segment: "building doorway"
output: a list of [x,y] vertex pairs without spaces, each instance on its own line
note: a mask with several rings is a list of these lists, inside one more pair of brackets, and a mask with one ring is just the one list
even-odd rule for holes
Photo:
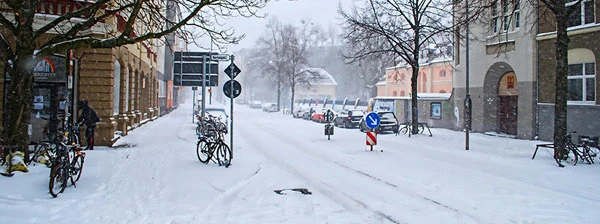
[[516,76],[514,72],[508,72],[501,78],[498,90],[499,101],[498,110],[498,120],[499,132],[511,135],[517,135],[518,104],[518,88],[517,83]]

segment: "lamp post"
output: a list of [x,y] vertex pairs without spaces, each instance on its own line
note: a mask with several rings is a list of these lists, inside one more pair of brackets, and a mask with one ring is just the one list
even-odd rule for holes
[[472,104],[470,96],[469,75],[469,20],[469,1],[465,1],[466,11],[466,67],[466,87],[465,106],[464,110],[465,119],[464,124],[465,122],[465,150],[469,150],[469,132],[471,127],[472,111]]

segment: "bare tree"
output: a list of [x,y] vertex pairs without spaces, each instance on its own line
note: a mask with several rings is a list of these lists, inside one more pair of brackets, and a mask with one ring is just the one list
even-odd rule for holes
[[[421,54],[424,47],[435,45],[437,41],[451,41],[453,28],[453,6],[451,1],[437,0],[370,0],[363,6],[355,5],[351,11],[347,12],[340,8],[340,13],[346,22],[345,31],[345,37],[354,41],[366,43],[362,50],[355,51],[354,57],[360,58],[367,55],[380,54],[384,52],[392,52],[410,66],[412,71],[411,80],[411,116],[413,128],[413,133],[417,131],[418,118],[417,95],[417,82],[421,61],[426,60]],[[383,42],[378,40],[383,38]]]
[[[0,7],[4,13],[0,13],[0,23],[2,31],[0,38],[0,56],[5,66],[5,70],[11,81],[8,87],[5,113],[6,121],[3,132],[5,144],[18,145],[20,150],[24,150],[28,143],[27,127],[29,123],[33,102],[33,67],[43,56],[62,53],[70,49],[93,48],[110,48],[143,42],[163,37],[171,33],[190,40],[201,35],[208,35],[217,43],[223,46],[229,43],[234,43],[244,36],[235,36],[232,29],[222,24],[223,19],[233,16],[255,16],[257,10],[265,6],[266,1],[260,0],[183,0],[161,1],[137,0],[117,0],[73,1],[74,7],[64,7],[57,17],[43,16],[37,11],[45,1],[35,0],[5,0],[0,3]],[[169,7],[176,7],[181,16],[174,18],[166,17],[167,3]],[[104,35],[89,35],[90,29],[104,29]]]
[[[556,61],[555,92],[554,131],[553,135],[554,145],[554,157],[560,159],[567,154],[565,138],[567,131],[567,122],[568,76],[569,72],[568,67],[568,47],[570,40],[567,30],[569,26],[569,16],[582,4],[583,0],[539,0],[544,5],[539,5],[538,9],[543,17],[549,10],[555,18],[556,30],[556,34],[555,49],[556,53],[555,57]],[[538,5],[537,0],[531,4]]]
[[370,39],[365,41],[354,37],[350,32],[343,35],[344,40],[344,48],[342,54],[347,63],[357,66],[357,69],[353,70],[351,75],[355,76],[360,83],[360,87],[368,92],[367,97],[373,97],[377,95],[377,91],[376,84],[385,79],[385,68],[395,65],[394,57],[395,53],[390,51],[382,51],[381,49],[385,48],[387,42],[383,37]]
[[256,50],[264,56],[256,57],[262,64],[266,73],[274,75],[272,79],[277,80],[278,86],[278,102],[281,94],[279,83],[291,89],[291,110],[293,111],[293,104],[295,97],[295,92],[297,85],[310,85],[311,75],[305,69],[308,65],[308,59],[312,47],[317,46],[323,42],[323,33],[320,27],[306,20],[302,20],[299,26],[288,24],[282,25],[277,19],[272,19],[267,26],[267,30],[263,36],[258,40],[257,45],[260,47]]

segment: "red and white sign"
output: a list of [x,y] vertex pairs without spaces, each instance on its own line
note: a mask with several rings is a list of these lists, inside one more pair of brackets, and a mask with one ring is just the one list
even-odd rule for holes
[[377,145],[377,136],[376,132],[366,132],[366,145],[370,146],[375,145]]

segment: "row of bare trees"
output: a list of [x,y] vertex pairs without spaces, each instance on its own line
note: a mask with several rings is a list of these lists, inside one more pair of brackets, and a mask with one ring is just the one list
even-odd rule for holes
[[293,111],[295,95],[296,91],[299,86],[311,86],[310,82],[315,75],[313,70],[307,69],[309,66],[309,58],[314,48],[323,44],[327,38],[325,37],[323,29],[319,26],[307,20],[303,20],[298,24],[282,24],[276,17],[269,20],[263,35],[257,40],[256,46],[250,54],[247,61],[248,66],[253,70],[260,71],[263,78],[277,86],[277,104],[280,109],[282,88],[289,89],[291,95],[290,100],[291,110]]

